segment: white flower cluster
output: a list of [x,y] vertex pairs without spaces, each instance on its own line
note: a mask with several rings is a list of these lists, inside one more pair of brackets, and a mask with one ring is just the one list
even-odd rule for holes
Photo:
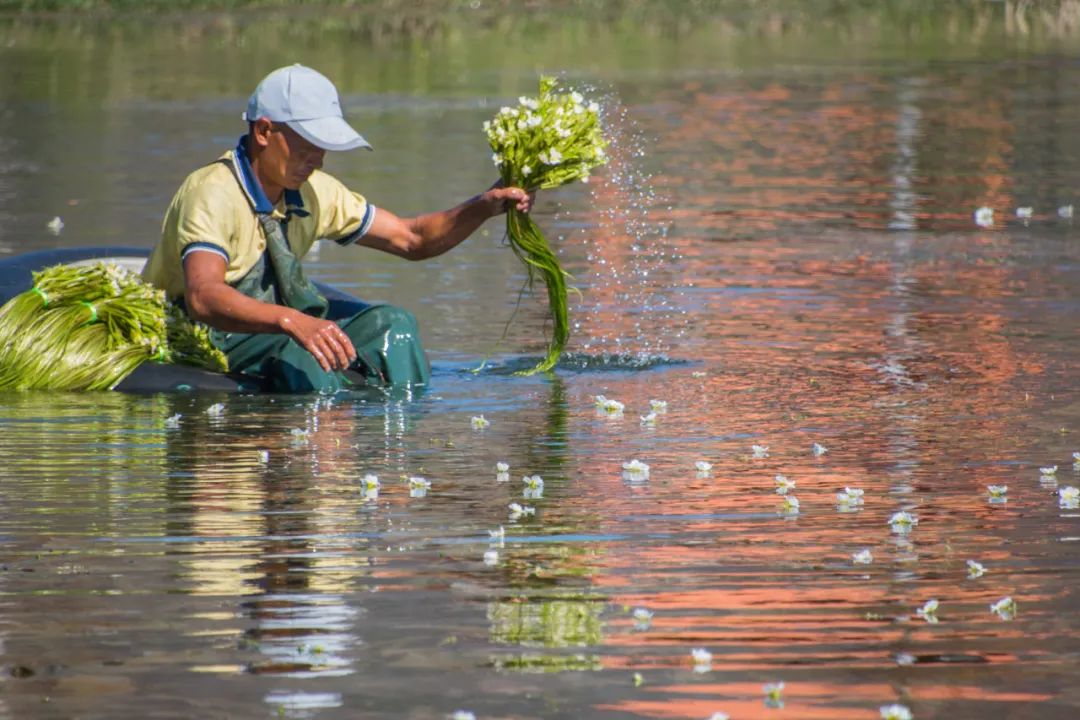
[[554,78],[542,77],[540,84],[540,95],[536,98],[521,96],[516,107],[502,107],[492,120],[483,122],[483,128],[493,152],[492,160],[499,169],[504,183],[535,189],[553,188],[577,180],[587,180],[591,169],[606,162],[605,148],[607,144],[600,130],[599,116],[600,108],[596,102],[587,102],[579,92],[556,93]]

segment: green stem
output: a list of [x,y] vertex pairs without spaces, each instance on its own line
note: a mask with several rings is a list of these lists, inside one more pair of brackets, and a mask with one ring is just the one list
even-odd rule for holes
[[558,260],[540,229],[530,216],[512,208],[507,214],[507,233],[512,250],[526,265],[530,287],[537,273],[545,283],[553,325],[553,329],[545,358],[532,368],[516,374],[529,375],[552,369],[556,364],[569,339],[569,328],[566,279],[568,275],[561,267]]

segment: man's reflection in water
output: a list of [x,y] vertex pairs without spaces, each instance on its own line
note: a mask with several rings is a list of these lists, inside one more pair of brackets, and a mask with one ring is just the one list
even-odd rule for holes
[[[307,678],[353,673],[352,652],[361,642],[356,625],[363,610],[356,604],[356,592],[371,588],[374,562],[368,545],[380,529],[357,533],[357,513],[365,507],[360,487],[361,464],[366,461],[385,467],[403,464],[406,423],[401,407],[388,402],[383,413],[361,414],[354,405],[321,398],[298,406],[271,408],[264,399],[255,405],[238,399],[226,400],[220,415],[206,414],[213,401],[193,405],[183,398],[174,409],[183,413],[179,427],[168,434],[168,535],[192,541],[170,545],[170,551],[180,556],[184,588],[192,594],[223,596],[235,601],[239,616],[246,620],[238,645],[247,672]],[[287,708],[295,704],[276,691],[268,701]],[[378,522],[376,514],[367,512],[361,523]]]

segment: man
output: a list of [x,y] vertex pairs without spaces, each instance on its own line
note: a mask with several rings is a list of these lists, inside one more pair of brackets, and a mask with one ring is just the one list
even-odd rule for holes
[[143,277],[183,304],[189,316],[212,327],[211,340],[228,355],[230,371],[254,377],[271,390],[294,392],[338,390],[359,374],[365,382],[392,385],[426,385],[429,373],[412,314],[399,308],[327,301],[304,276],[299,260],[319,238],[364,246],[414,260],[436,257],[461,243],[485,221],[512,206],[528,212],[533,200],[523,189],[494,187],[451,209],[406,219],[371,204],[320,169],[326,152],[372,147],[343,119],[336,87],[320,73],[298,64],[273,71],[257,86],[244,114],[249,130],[234,150],[188,176],[170,204],[163,223],[162,238],[143,271]]

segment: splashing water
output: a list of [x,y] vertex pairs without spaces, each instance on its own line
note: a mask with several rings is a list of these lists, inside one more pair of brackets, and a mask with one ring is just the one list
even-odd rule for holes
[[671,350],[689,329],[684,292],[691,285],[670,271],[681,264],[682,256],[667,244],[672,206],[654,185],[643,164],[650,144],[613,92],[607,92],[602,107],[602,116],[609,141],[609,164],[590,184],[591,208],[582,228],[567,239],[583,248],[588,267],[577,279],[585,298],[572,312],[574,333],[582,353],[563,360],[563,364],[595,369],[598,363],[587,358],[616,362],[622,368],[647,368],[668,363]]

